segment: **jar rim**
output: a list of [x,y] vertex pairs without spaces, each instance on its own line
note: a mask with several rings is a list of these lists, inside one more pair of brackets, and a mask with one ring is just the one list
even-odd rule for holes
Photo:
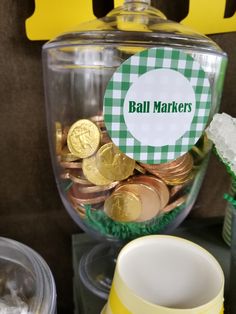
[[3,237],[0,237],[0,248],[6,248],[10,252],[16,252],[21,255],[23,260],[24,259],[27,261],[28,265],[24,265],[24,262],[21,261],[20,258],[14,258],[10,257],[3,253],[0,254],[0,259],[8,260],[14,263],[20,264],[21,266],[25,267],[31,271],[35,277],[36,287],[35,296],[36,296],[35,300],[37,300],[30,310],[33,313],[48,314],[52,314],[55,312],[56,304],[56,288],[53,276],[49,267],[44,259],[35,251],[31,248],[24,244],[14,240]]

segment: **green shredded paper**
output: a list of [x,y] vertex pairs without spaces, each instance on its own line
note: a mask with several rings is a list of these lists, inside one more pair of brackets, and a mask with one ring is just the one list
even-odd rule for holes
[[177,216],[182,210],[186,206],[183,204],[170,212],[157,217],[149,221],[141,223],[129,222],[123,223],[114,221],[106,215],[106,213],[102,210],[92,210],[91,205],[85,205],[86,211],[86,223],[98,231],[102,234],[106,236],[113,236],[122,240],[130,240],[139,237],[147,235],[161,233]]

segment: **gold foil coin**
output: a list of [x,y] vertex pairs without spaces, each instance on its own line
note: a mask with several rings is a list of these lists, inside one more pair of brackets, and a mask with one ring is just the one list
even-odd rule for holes
[[107,215],[113,220],[121,222],[129,222],[134,221],[138,219],[142,211],[142,208],[140,200],[135,194],[128,191],[123,191],[121,192],[115,192],[109,197],[105,200],[104,206],[104,210]]
[[161,208],[164,208],[167,204],[169,202],[170,194],[169,190],[165,183],[160,179],[153,176],[143,175],[139,175],[141,176],[135,176],[128,182],[139,183],[137,182],[141,183],[146,184],[150,186],[156,190],[159,195],[161,203]]
[[139,184],[130,183],[126,183],[126,184],[121,185],[114,191],[120,192],[124,192],[124,191],[133,193],[134,194],[139,197],[142,207],[142,212],[138,219],[135,221],[140,222],[141,222],[149,220],[153,218],[158,215],[161,209],[161,201],[159,196],[155,189],[147,185],[139,183]]
[[98,169],[103,176],[111,180],[119,181],[128,178],[131,174],[132,176],[135,166],[135,161],[124,154],[112,143],[108,143],[104,145],[97,151],[96,156],[96,164]]
[[108,185],[112,183],[114,181],[107,178],[101,174],[96,165],[96,156],[91,156],[91,157],[83,159],[82,166],[84,176],[92,183],[96,185]]
[[72,154],[81,158],[85,158],[90,156],[94,154],[97,150],[99,146],[100,142],[100,139],[101,135],[100,130],[96,125],[96,124],[89,120],[85,119],[81,119],[76,122],[70,127],[67,138],[67,142],[68,148]]

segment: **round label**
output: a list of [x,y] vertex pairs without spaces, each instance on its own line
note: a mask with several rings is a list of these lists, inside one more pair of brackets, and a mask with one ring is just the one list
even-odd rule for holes
[[209,79],[199,64],[189,55],[179,50],[168,48],[151,48],[132,56],[119,67],[113,75],[107,86],[104,98],[104,118],[106,127],[112,140],[125,154],[134,159],[146,163],[162,163],[175,159],[188,151],[197,141],[202,134],[208,119],[211,101],[211,93]]

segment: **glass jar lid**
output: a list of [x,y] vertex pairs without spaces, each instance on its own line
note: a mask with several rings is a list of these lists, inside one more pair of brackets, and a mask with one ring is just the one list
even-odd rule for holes
[[60,35],[47,43],[44,47],[44,49],[54,47],[60,45],[67,46],[71,44],[84,44],[89,43],[93,44],[108,43],[118,43],[123,42],[135,44],[136,43],[142,43],[154,44],[158,41],[159,44],[166,45],[166,39],[171,40],[171,45],[190,47],[196,46],[200,46],[202,50],[212,51],[222,53],[222,50],[210,38],[176,22],[167,19],[163,13],[150,5],[151,0],[125,0],[123,5],[114,9],[103,18],[97,19],[78,25],[69,31]]

